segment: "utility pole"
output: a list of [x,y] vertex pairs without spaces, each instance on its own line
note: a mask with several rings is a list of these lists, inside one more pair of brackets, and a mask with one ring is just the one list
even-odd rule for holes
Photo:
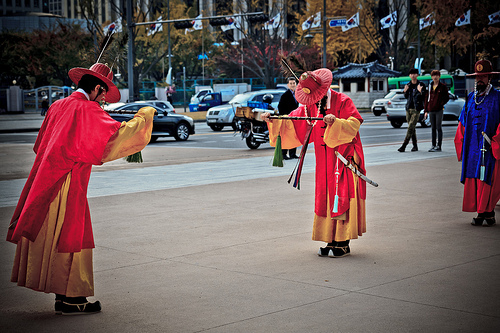
[[129,102],[135,101],[134,94],[134,74],[133,67],[134,63],[133,46],[133,40],[132,36],[133,32],[132,12],[133,8],[132,4],[132,0],[127,0],[126,6],[127,14],[127,23],[129,36],[128,41],[128,58],[127,56],[128,64],[128,76],[129,98],[128,97]]
[[326,24],[327,20],[326,11],[326,0],[323,0],[323,17],[322,21],[323,35],[323,68],[326,68],[327,66],[327,61],[326,42]]

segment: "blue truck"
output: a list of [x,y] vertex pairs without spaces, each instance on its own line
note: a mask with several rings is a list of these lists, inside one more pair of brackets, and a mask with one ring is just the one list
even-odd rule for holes
[[207,111],[209,108],[228,103],[222,101],[222,97],[221,93],[207,93],[198,104],[197,106],[192,106],[193,111]]

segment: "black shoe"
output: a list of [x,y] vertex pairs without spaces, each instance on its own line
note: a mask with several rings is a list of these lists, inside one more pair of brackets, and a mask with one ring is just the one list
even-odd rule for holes
[[405,150],[406,146],[405,145],[401,146],[398,150],[400,152],[405,152]]
[[489,226],[487,227],[494,226],[496,223],[496,221],[494,217],[490,217],[492,218],[487,218],[483,219],[485,220],[487,224],[484,226]]
[[341,247],[335,247],[331,249],[328,255],[329,257],[336,258],[340,258],[346,256],[350,254],[350,247],[348,246],[343,246]]
[[63,301],[61,300],[57,300],[56,299],[54,308],[55,310],[55,314],[59,314],[58,315],[62,314]]
[[300,157],[296,155],[292,155],[291,154],[290,159],[297,159]]
[[428,151],[429,152],[436,152],[436,148],[438,148],[436,146],[432,146]]
[[441,151],[441,147],[440,146],[436,146],[434,151],[439,152]]
[[321,247],[320,247],[318,252],[318,256],[323,257],[328,256],[331,249],[332,251],[333,247],[328,246],[323,248]]
[[93,303],[88,302],[80,304],[71,304],[66,302],[62,302],[62,315],[74,315],[89,314],[93,314],[97,313],[101,311],[101,306],[99,301],[97,301]]
[[486,220],[482,217],[479,217],[479,216],[475,218],[474,217],[471,223],[471,225],[476,226],[482,226],[484,220]]
[[291,158],[286,155],[283,155],[283,159],[285,160],[289,160]]
[[411,150],[412,152],[417,151],[418,151],[418,148],[415,144]]

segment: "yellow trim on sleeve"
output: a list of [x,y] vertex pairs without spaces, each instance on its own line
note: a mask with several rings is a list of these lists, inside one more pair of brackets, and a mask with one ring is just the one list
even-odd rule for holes
[[346,143],[350,143],[354,138],[358,132],[361,124],[359,120],[353,117],[349,117],[348,119],[342,119],[336,118],[335,122],[331,125],[329,125],[325,131],[324,137],[324,141],[328,147],[333,148]]
[[143,107],[133,116],[135,117],[127,122],[122,122],[121,126],[113,135],[108,142],[104,151],[102,162],[107,162],[131,155],[142,150],[149,142],[151,138],[151,134],[153,125],[153,121],[155,109],[151,107]]

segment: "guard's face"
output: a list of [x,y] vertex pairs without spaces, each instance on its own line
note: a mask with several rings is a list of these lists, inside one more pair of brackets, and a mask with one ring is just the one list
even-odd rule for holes
[[476,83],[476,87],[478,91],[485,91],[487,86],[489,82],[489,75],[485,74],[478,74],[480,75],[476,75],[475,79]]
[[289,80],[287,86],[290,90],[295,91],[296,87],[297,84],[295,80]]

